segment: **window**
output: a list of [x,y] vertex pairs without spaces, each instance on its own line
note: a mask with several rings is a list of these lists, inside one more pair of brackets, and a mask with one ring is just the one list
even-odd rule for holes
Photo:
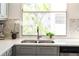
[[[22,34],[25,35],[37,35],[37,26],[39,26],[39,29],[40,35],[46,35],[47,32],[51,32],[55,34],[56,35],[66,35],[66,8],[65,7],[63,8],[62,9],[63,5],[59,8],[59,5],[58,7],[56,6],[52,4],[46,3],[42,3],[38,4],[34,3],[35,4],[31,3],[25,3],[27,4],[23,4],[23,21]],[[55,10],[54,7],[54,6],[55,6]]]

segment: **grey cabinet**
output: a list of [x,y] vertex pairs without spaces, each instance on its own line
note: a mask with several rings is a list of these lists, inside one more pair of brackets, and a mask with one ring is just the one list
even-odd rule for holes
[[6,56],[11,56],[12,54],[12,48],[8,49],[6,52]]
[[16,49],[15,54],[17,56],[58,56],[59,55],[59,51],[58,47],[54,46],[56,47],[52,46],[44,46],[32,45],[16,45],[15,48],[16,46],[15,51]]
[[33,56],[31,55],[36,55],[36,46],[31,45],[33,46],[29,45],[17,45],[16,48],[16,53],[15,51],[16,55],[23,56],[28,55],[26,56],[30,55]]
[[1,55],[0,56],[6,56],[6,52]]
[[9,49],[0,56],[11,56],[12,54],[12,48]]
[[37,49],[37,55],[46,56],[58,56],[59,54],[59,52],[58,49],[59,51],[58,47],[54,46],[56,47],[52,46],[38,46]]

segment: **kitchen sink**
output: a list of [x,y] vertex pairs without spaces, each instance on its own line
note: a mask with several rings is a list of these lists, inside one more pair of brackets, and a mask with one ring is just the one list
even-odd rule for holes
[[54,41],[46,40],[40,40],[39,43],[54,43]]
[[25,40],[21,41],[21,43],[37,43],[37,41],[35,40]]
[[21,41],[21,43],[54,43],[54,41],[48,40],[25,40]]

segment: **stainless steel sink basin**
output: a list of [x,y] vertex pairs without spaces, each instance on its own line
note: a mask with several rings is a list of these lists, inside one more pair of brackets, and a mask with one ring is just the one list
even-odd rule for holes
[[37,41],[35,40],[25,40],[21,41],[21,43],[37,43]]
[[40,40],[39,43],[54,43],[54,41],[46,40]]
[[24,40],[20,42],[23,43],[54,43],[54,41],[46,40],[38,40],[40,41],[36,40]]

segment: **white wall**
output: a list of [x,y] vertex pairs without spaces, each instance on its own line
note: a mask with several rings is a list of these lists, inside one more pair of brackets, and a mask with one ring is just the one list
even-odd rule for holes
[[7,18],[11,19],[15,19],[20,18],[21,14],[21,4],[19,3],[9,3],[9,10],[8,15],[9,17]]

